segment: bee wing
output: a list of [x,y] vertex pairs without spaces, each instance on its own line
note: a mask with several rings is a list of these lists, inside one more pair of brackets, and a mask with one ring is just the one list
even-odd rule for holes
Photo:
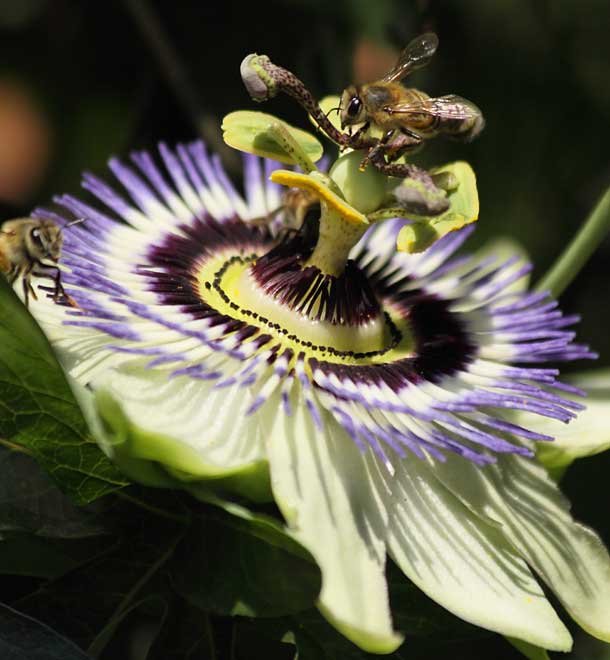
[[383,77],[383,81],[388,82],[395,82],[400,80],[412,72],[426,65],[430,60],[436,51],[439,43],[437,35],[433,33],[426,33],[412,40],[401,53],[397,62],[391,71]]
[[441,121],[475,119],[482,116],[480,110],[471,102],[461,97],[454,95],[448,95],[442,97],[428,98],[406,103],[401,103],[393,105],[388,110],[393,114],[410,115],[424,115],[436,118]]

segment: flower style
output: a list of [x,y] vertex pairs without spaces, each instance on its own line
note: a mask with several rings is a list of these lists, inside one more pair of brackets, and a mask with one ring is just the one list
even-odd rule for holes
[[163,168],[147,153],[132,154],[137,171],[113,158],[109,166],[131,200],[94,176],[85,175],[83,186],[107,208],[103,211],[69,195],[56,198],[62,214],[40,209],[35,214],[64,224],[76,216],[86,221],[65,232],[63,284],[79,308],[41,298],[30,306],[74,380],[91,391],[93,415],[105,450],[133,477],[150,485],[182,485],[201,497],[218,489],[262,500],[274,497],[293,536],[309,550],[323,571],[319,610],[348,638],[371,652],[391,652],[403,641],[393,628],[385,576],[386,551],[414,584],[453,613],[473,623],[551,650],[569,650],[572,638],[546,598],[534,573],[554,592],[570,615],[589,632],[610,641],[610,559],[598,536],[572,519],[567,502],[534,456],[534,444],[553,439],[507,419],[511,409],[568,423],[583,406],[564,395],[574,390],[556,380],[558,372],[540,363],[594,357],[587,347],[573,343],[574,316],[564,316],[545,293],[527,293],[521,284],[530,267],[519,260],[453,256],[472,229],[449,232],[421,255],[395,253],[398,220],[382,223],[365,232],[349,220],[356,212],[321,189],[311,194],[354,231],[342,246],[328,241],[328,226],[309,222],[309,231],[291,229],[278,183],[268,181],[278,164],[245,156],[245,199],[234,188],[217,159],[199,142],[173,150],[160,146]]

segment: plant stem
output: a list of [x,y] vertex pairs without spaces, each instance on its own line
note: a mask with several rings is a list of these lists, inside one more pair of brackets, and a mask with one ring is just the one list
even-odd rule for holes
[[549,291],[553,297],[558,297],[572,281],[610,230],[610,189],[608,189],[601,198],[570,244],[543,277],[536,287],[537,291]]
[[182,532],[172,541],[166,550],[146,571],[134,585],[130,591],[126,594],[104,627],[97,635],[86,651],[94,658],[98,658],[112,637],[117,627],[121,622],[125,615],[129,613],[131,604],[137,594],[155,574],[171,557],[177,545],[182,539],[184,532]]

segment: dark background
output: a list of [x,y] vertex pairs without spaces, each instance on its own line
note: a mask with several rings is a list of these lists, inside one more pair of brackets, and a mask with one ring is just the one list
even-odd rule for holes
[[[470,245],[476,247],[498,234],[518,239],[535,262],[534,280],[542,275],[566,244],[610,182],[610,3],[606,0],[283,0],[213,3],[200,0],[168,2],[103,0],[0,0],[0,220],[23,214],[61,192],[77,192],[81,170],[103,171],[105,160],[112,154],[127,155],[130,149],[151,148],[161,139],[171,143],[201,134],[218,150],[221,116],[235,109],[254,108],[239,79],[239,63],[248,52],[265,53],[300,76],[317,96],[339,92],[347,83],[384,74],[400,49],[415,35],[430,28],[438,33],[441,44],[433,63],[409,82],[433,95],[456,93],[476,101],[486,115],[487,129],[475,143],[466,147],[436,140],[420,157],[423,164],[466,158],[477,172],[481,202],[480,226]],[[580,338],[600,352],[599,365],[610,365],[608,270],[610,243],[607,239],[561,299],[564,311],[581,313]],[[610,468],[610,457],[602,455],[576,464],[565,479],[565,489],[573,500],[575,513],[610,541],[610,520],[605,476]],[[137,12],[148,5],[180,58],[169,65],[175,76],[187,75],[180,85],[158,61],[164,46],[151,47],[153,25]],[[500,640],[448,652],[447,657],[516,657]],[[261,108],[307,128],[302,110],[288,99],[278,98]],[[610,658],[609,651],[592,648],[583,636],[573,658]],[[228,169],[237,178],[240,159],[226,153]],[[570,365],[568,372],[590,365]]]

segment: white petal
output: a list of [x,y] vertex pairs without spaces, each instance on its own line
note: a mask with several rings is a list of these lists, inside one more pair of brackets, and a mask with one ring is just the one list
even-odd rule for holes
[[158,443],[150,438],[134,449],[139,458],[159,461],[170,468],[185,473],[184,478],[223,476],[230,472],[264,459],[259,419],[256,413],[248,417],[245,413],[254,398],[248,389],[237,386],[216,389],[213,383],[184,376],[169,378],[167,371],[123,366],[121,371],[109,370],[97,377],[90,385],[97,392],[105,392],[118,402],[129,420],[139,431],[157,437]]
[[474,513],[486,518],[491,518],[501,524],[503,534],[525,560],[550,587],[570,614],[586,631],[603,640],[610,641],[610,556],[595,532],[572,520],[568,503],[544,468],[533,460],[513,455],[498,456],[498,463],[481,469],[461,461],[459,465],[451,456],[444,465],[435,465],[434,472]]
[[423,461],[408,458],[397,464],[388,539],[388,550],[406,575],[429,596],[458,616],[479,626],[525,640],[538,646],[555,650],[570,650],[571,636],[550,605],[525,563],[507,542],[498,528],[474,515],[436,479]]
[[278,414],[269,433],[269,456],[274,496],[295,538],[311,552],[322,570],[322,588],[319,598],[319,606],[322,612],[346,637],[369,652],[390,653],[400,645],[402,637],[393,631],[385,575],[385,548],[384,539],[387,516],[379,499],[378,490],[383,487],[374,463],[361,454],[350,437],[326,412],[320,410],[324,431],[317,429],[300,395],[292,394],[293,417]]
[[516,419],[516,423],[554,438],[554,442],[542,443],[537,446],[538,456],[545,466],[552,468],[568,466],[574,459],[597,454],[610,448],[610,369],[596,369],[569,377],[569,383],[587,392],[587,398],[571,396],[567,393],[566,397],[586,405],[586,410],[579,412],[577,417],[568,424],[547,418],[514,412],[511,416],[511,420]]

